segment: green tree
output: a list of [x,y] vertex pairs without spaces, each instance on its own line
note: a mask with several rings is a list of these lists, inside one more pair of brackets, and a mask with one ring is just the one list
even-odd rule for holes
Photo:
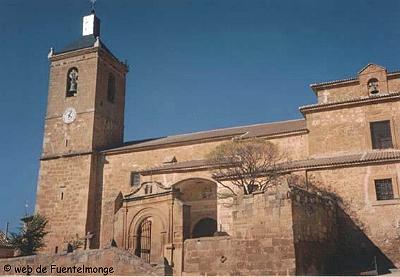
[[24,256],[33,255],[41,248],[45,245],[43,241],[44,238],[47,233],[45,230],[48,220],[43,216],[37,214],[32,216],[23,218],[21,219],[22,225],[18,233],[12,233],[10,241],[11,246],[18,251],[20,256]]

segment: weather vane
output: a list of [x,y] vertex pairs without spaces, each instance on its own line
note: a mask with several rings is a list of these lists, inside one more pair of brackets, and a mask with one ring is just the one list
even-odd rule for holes
[[89,0],[91,4],[91,9],[93,13],[95,10],[95,4],[97,0]]

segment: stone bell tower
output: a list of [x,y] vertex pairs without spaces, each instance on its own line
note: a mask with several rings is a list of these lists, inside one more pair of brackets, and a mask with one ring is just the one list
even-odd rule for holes
[[101,199],[101,188],[99,182],[101,175],[99,150],[119,145],[123,142],[125,92],[125,79],[128,68],[113,55],[103,43],[100,38],[100,21],[93,11],[83,18],[82,36],[77,40],[60,51],[51,50],[49,54],[50,66],[48,101],[44,132],[43,149],[40,161],[40,168],[37,192],[36,211],[45,216],[49,220],[48,227],[49,234],[45,237],[45,252],[55,253],[65,250],[68,243],[78,240],[82,240],[86,237],[91,237],[90,248],[98,247]]

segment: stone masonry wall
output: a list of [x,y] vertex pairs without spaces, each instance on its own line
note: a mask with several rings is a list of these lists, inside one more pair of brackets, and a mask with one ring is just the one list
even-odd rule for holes
[[186,240],[184,247],[184,274],[211,275],[271,275],[318,274],[329,273],[329,260],[335,253],[334,243],[336,236],[336,206],[333,201],[305,192],[298,190],[287,193],[260,193],[247,196],[237,200],[233,208],[233,226],[231,236],[227,236]]
[[[118,62],[113,59],[103,51],[100,51],[99,56],[97,69],[96,73],[97,75],[95,107],[95,113],[93,129],[93,146],[95,149],[108,148],[114,146],[119,145],[123,142],[124,124],[125,92],[125,68]],[[113,102],[109,101],[107,95],[108,91],[110,74],[115,78],[115,94]]]
[[292,201],[293,229],[296,258],[296,275],[312,275],[331,274],[334,269],[335,265],[333,258],[336,253],[337,225],[337,205],[332,199],[321,197],[317,195],[300,189],[292,188],[291,197]]
[[56,249],[60,252],[65,249],[68,241],[76,239],[76,235],[80,238],[84,237],[87,231],[86,224],[88,220],[89,202],[89,186],[92,176],[92,155],[79,156],[41,161],[39,184],[37,193],[36,212],[46,217],[49,221],[47,228],[48,234],[45,238],[46,248],[42,250],[51,253],[55,253]]
[[395,128],[400,120],[400,102],[393,102],[391,103],[382,103],[371,105],[367,105],[356,107],[336,109],[307,114],[307,127],[310,132],[308,137],[309,153],[312,156],[321,156],[333,154],[337,155],[372,150],[372,146],[369,122],[390,120],[392,124],[391,128],[394,147],[398,149],[397,140],[400,136],[398,128]]
[[246,196],[238,200],[233,207],[233,226],[231,236],[195,239],[186,240],[184,246],[184,274],[191,274],[210,275],[214,274],[223,275],[291,275],[295,274],[295,254],[292,225],[292,215],[291,202],[283,195],[262,193]]
[[[308,174],[309,178],[314,184],[332,192],[339,196],[344,204],[339,217],[339,228],[341,237],[342,257],[359,257],[357,262],[352,258],[353,265],[349,264],[349,273],[355,272],[359,270],[368,270],[376,255],[377,261],[382,267],[392,268],[400,266],[400,216],[399,181],[400,163],[393,163],[387,164],[342,168],[310,171]],[[391,200],[383,200],[377,201],[374,184],[374,179],[384,179],[386,178],[392,179],[393,189],[395,199]]]
[[[98,275],[102,276],[105,275],[137,275],[141,276],[146,275],[164,275],[164,266],[152,266],[142,261],[142,260],[131,253],[115,248],[107,248],[109,249],[98,250],[78,251],[68,254],[46,255],[40,255],[14,258],[0,259],[0,275],[28,275],[27,272],[22,272],[18,274],[14,271],[16,267],[28,269],[28,265],[33,270],[32,275],[90,275],[88,276]],[[74,267],[79,268],[86,267],[97,268],[97,273],[86,272],[86,274],[82,274],[77,271],[74,272],[70,270],[69,273],[63,273],[59,271],[61,267]],[[40,266],[47,268],[47,274],[41,274],[37,271]],[[108,274],[102,274],[98,267],[102,267],[105,273],[104,268],[107,268]],[[4,269],[6,265],[11,265],[11,271],[5,272]],[[111,272],[111,267],[113,268],[113,272]],[[53,264],[53,272],[51,270]]]

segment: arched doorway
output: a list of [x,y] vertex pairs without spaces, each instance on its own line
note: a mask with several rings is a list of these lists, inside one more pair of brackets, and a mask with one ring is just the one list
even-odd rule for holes
[[192,232],[192,238],[206,237],[210,237],[214,235],[214,234],[217,230],[217,222],[215,219],[209,218],[204,218],[200,220],[195,224],[195,225]]
[[165,216],[161,210],[151,207],[153,208],[143,208],[133,216],[127,234],[127,246],[128,250],[145,261],[154,264],[158,263],[163,256],[164,258],[164,248],[167,241],[167,232]]
[[150,263],[151,241],[152,222],[151,218],[145,218],[140,224],[137,230],[136,240],[135,255],[139,257],[145,261],[145,262]]

